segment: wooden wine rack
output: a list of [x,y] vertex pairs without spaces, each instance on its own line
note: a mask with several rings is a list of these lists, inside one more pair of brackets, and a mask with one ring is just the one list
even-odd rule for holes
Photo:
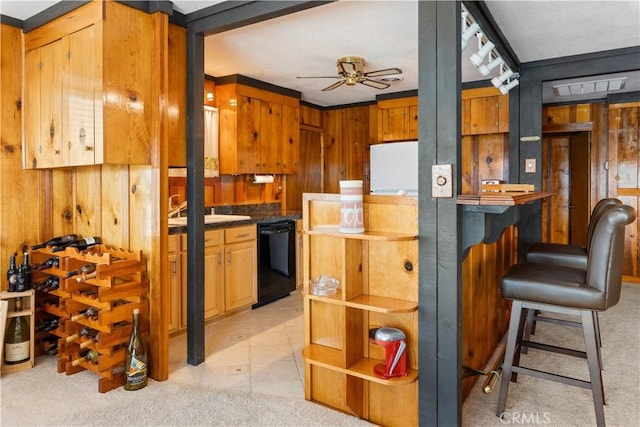
[[[146,276],[146,262],[141,252],[115,248],[99,244],[83,252],[71,247],[54,253],[49,247],[31,252],[34,265],[41,263],[52,257],[59,257],[59,266],[32,272],[32,283],[39,283],[51,276],[59,277],[59,289],[35,292],[38,318],[56,316],[59,320],[59,327],[48,332],[36,335],[36,341],[44,341],[52,335],[58,337],[58,372],[71,375],[88,369],[99,376],[98,392],[104,393],[124,384],[124,368],[126,349],[132,327],[133,310],[138,308],[143,318],[148,312],[148,280]],[[85,327],[98,331],[99,335],[94,339],[79,336],[67,343],[67,339]],[[86,276],[78,275],[67,277],[68,273],[79,269],[86,264],[95,264],[95,273]],[[98,361],[88,361],[80,356],[83,348],[98,351]],[[75,318],[90,307],[99,309],[97,318]],[[148,330],[148,325],[143,323],[142,331]],[[74,366],[73,361],[79,359],[79,364]],[[41,346],[35,345],[42,352]]]

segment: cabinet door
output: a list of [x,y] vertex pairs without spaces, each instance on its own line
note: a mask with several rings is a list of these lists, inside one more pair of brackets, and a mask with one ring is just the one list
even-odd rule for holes
[[175,253],[169,253],[168,258],[168,266],[170,293],[171,297],[170,302],[170,315],[168,329],[169,334],[181,328],[181,319],[180,315],[181,309],[181,294],[182,276],[180,266],[180,256]]
[[63,83],[62,62],[64,49],[63,44],[63,38],[42,47],[26,53],[25,60],[25,76],[27,84],[25,86],[25,105],[28,105],[26,109],[25,141],[27,146],[25,164],[25,168],[45,168],[63,166],[62,145],[63,124],[62,119],[62,103]]
[[488,96],[490,97],[474,98],[470,99],[470,135],[496,133],[498,132],[499,112],[499,103],[498,96]]
[[284,174],[295,174],[299,172],[300,145],[299,112],[299,108],[286,105],[282,105],[282,122],[281,165],[281,172]]
[[406,124],[406,130],[407,128],[406,137],[408,139],[418,139],[418,133],[419,129],[418,120],[418,105],[413,105],[408,107],[408,111],[406,119],[407,119]]
[[225,307],[227,311],[253,304],[257,301],[257,246],[255,241],[237,243],[225,246]]
[[222,246],[206,247],[204,263],[205,271],[205,290],[204,313],[205,320],[223,313],[224,309],[223,291],[224,287],[223,250]]
[[237,173],[256,173],[260,171],[261,164],[260,159],[260,130],[261,104],[260,100],[244,96],[239,96],[238,105],[238,119],[237,146]]
[[379,123],[380,141],[396,141],[406,139],[406,121],[407,107],[395,107],[393,108],[388,108],[380,109],[378,119]]
[[282,127],[282,105],[276,103],[265,101],[260,101],[261,106],[260,123],[260,173],[278,174],[281,173],[281,149]]
[[91,26],[69,35],[69,51],[65,58],[67,62],[66,70],[68,70],[68,108],[65,114],[65,140],[62,148],[68,149],[68,164],[72,166],[81,165],[94,165],[94,156],[96,143],[94,122],[95,118],[95,96],[94,85],[98,76],[95,57],[95,27]]

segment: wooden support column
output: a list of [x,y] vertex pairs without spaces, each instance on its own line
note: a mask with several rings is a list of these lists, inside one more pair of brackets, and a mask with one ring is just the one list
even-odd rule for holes
[[[459,2],[419,2],[419,9],[419,159],[421,167],[419,174],[419,251],[420,255],[419,300],[419,367],[420,371],[419,414],[420,425],[439,426],[461,425],[461,274],[460,223],[455,195],[459,193],[460,171],[460,99],[461,95],[460,54],[461,7]],[[454,198],[431,198],[431,166],[435,164],[451,164],[453,172],[452,181]]]

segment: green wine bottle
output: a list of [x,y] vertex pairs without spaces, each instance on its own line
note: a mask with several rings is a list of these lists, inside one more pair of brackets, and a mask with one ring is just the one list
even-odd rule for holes
[[[6,331],[4,359],[6,364],[18,364],[28,361],[30,357],[30,332],[28,323],[24,315],[10,318]],[[14,310],[16,313],[22,311],[22,298],[15,298],[15,306]]]
[[133,309],[133,326],[128,345],[126,354],[125,371],[125,379],[124,390],[137,390],[147,386],[147,366],[148,356],[143,338],[140,332],[139,319],[139,309]]

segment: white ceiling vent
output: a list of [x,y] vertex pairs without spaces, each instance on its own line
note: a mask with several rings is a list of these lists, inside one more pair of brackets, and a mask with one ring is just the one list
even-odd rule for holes
[[616,78],[606,79],[592,81],[578,82],[574,82],[566,84],[554,85],[553,89],[556,96],[584,95],[586,94],[600,92],[607,92],[621,90],[624,86],[627,77],[620,77]]

